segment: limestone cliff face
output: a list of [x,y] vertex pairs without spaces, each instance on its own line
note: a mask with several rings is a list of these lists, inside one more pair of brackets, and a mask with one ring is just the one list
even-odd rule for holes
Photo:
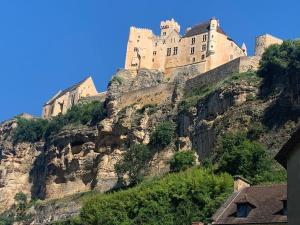
[[[167,119],[174,119],[173,106],[175,85],[165,82],[162,74],[155,71],[142,70],[135,78],[127,76],[127,71],[121,71],[116,75],[122,79],[113,79],[109,87],[105,104],[109,110],[108,117],[95,127],[83,126],[70,126],[65,128],[45,142],[13,144],[12,134],[17,125],[16,119],[2,123],[0,129],[0,212],[9,209],[14,203],[14,195],[22,190],[29,198],[47,200],[61,198],[81,192],[96,190],[105,192],[115,187],[118,183],[118,178],[114,168],[116,163],[120,160],[128,147],[134,143],[149,143],[150,134],[156,124]],[[175,148],[171,146],[156,154],[150,164],[149,176],[164,173],[169,170],[168,162],[174,153]],[[63,219],[63,215],[70,215],[70,213],[62,213],[62,217],[53,217],[53,208],[46,206],[44,207],[36,208],[36,224],[44,224],[44,222],[59,219]],[[78,212],[77,207],[69,207],[74,209],[72,215]],[[42,210],[45,217],[39,217]]]
[[[128,147],[135,143],[149,144],[151,133],[157,124],[166,120],[173,120],[177,125],[176,140],[168,147],[157,153],[149,163],[148,176],[159,175],[169,171],[169,162],[176,150],[195,150],[200,162],[207,156],[214,154],[220,137],[225,133],[252,129],[255,124],[266,126],[273,124],[260,136],[260,140],[267,145],[272,152],[276,152],[288,138],[298,122],[287,113],[280,124],[276,124],[277,119],[270,117],[270,113],[275,112],[285,113],[286,108],[277,106],[278,96],[263,99],[259,96],[261,84],[261,80],[257,77],[253,79],[246,76],[242,79],[232,79],[226,82],[213,84],[209,92],[202,94],[195,104],[186,110],[181,110],[178,106],[184,98],[185,81],[189,75],[188,71],[179,73],[169,81],[165,80],[163,74],[157,71],[141,70],[137,76],[131,76],[130,71],[123,70],[118,72],[109,85],[105,105],[108,110],[108,116],[95,127],[83,126],[68,126],[50,138],[47,142],[13,144],[12,133],[17,124],[15,119],[0,124],[0,212],[9,209],[13,204],[15,194],[21,191],[30,197],[46,200],[43,204],[37,205],[32,211],[34,220],[33,224],[46,224],[56,220],[64,219],[78,213],[80,208],[80,202],[73,194],[92,190],[107,191],[118,186],[118,178],[114,168],[116,163],[122,158]],[[62,197],[66,201],[59,202],[50,200]]]

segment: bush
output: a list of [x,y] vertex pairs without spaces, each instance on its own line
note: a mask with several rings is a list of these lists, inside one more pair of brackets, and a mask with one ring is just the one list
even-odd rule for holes
[[111,80],[109,81],[108,86],[109,86],[113,83],[118,83],[116,84],[121,85],[123,81],[123,79],[121,77],[117,76],[113,76]]
[[65,115],[59,115],[48,120],[44,119],[31,119],[31,120],[20,118],[17,120],[18,126],[14,132],[13,137],[14,143],[25,142],[35,142],[43,140],[47,140],[51,135],[56,133],[60,131],[63,127],[69,124],[95,125],[106,117],[106,110],[101,102],[94,101],[90,103],[76,105],[69,109]]
[[170,167],[171,171],[176,172],[186,170],[186,169],[195,165],[196,159],[194,152],[190,151],[186,151],[188,152],[179,152],[175,153],[170,162]]
[[48,125],[48,121],[47,120],[39,119],[30,119],[18,118],[17,121],[18,125],[15,131],[14,130],[13,139],[14,143],[23,142],[35,142],[39,141],[43,138],[43,134],[44,134],[46,130]]
[[144,182],[134,188],[109,194],[96,194],[87,199],[81,211],[80,215],[82,224],[89,225],[95,224],[108,225],[169,225],[190,224],[193,220],[200,220],[206,223],[212,215],[219,207],[231,192],[233,181],[231,177],[225,174],[215,175],[209,171],[201,169],[192,168],[183,172],[174,174],[170,174],[163,178],[151,181]]
[[255,184],[259,183],[268,182],[278,182],[286,180],[286,174],[279,170],[274,168],[275,162],[270,156],[267,152],[266,148],[261,144],[255,141],[248,140],[245,133],[240,133],[238,134],[229,134],[225,135],[222,139],[222,145],[220,154],[221,156],[218,162],[218,171],[223,172],[227,172],[232,175],[241,175]]
[[173,122],[169,121],[165,121],[165,122],[160,123],[151,134],[150,139],[150,143],[152,147],[160,149],[161,148],[163,148],[167,146],[172,142],[174,135],[175,130],[175,126]]
[[282,45],[271,45],[264,53],[260,62],[260,67],[257,73],[263,78],[262,91],[262,95],[265,97],[271,94],[276,94],[281,92],[285,88],[289,87],[289,91],[294,88],[298,91],[297,82],[295,82],[300,76],[300,41],[284,41]]
[[137,144],[132,146],[132,147],[128,149],[124,156],[124,158],[115,165],[115,170],[117,173],[119,177],[121,177],[125,174],[128,173],[130,183],[133,184],[139,183],[143,178],[144,173],[147,168],[148,161],[150,160],[151,156],[151,154],[149,148],[145,145],[141,144]]

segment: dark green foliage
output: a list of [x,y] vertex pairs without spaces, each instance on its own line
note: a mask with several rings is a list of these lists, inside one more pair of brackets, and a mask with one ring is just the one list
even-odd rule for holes
[[267,131],[267,128],[262,124],[258,122],[254,122],[247,133],[247,138],[251,140],[258,140],[263,133]]
[[181,173],[171,174],[161,179],[152,181],[148,181],[128,190],[117,192],[110,194],[96,194],[86,200],[81,212],[81,218],[82,224],[89,225],[99,224],[104,225],[169,225],[190,224],[195,220],[207,221],[226,198],[231,191],[233,182],[230,176],[225,174],[215,175],[209,171],[201,169],[193,168]]
[[14,132],[13,138],[15,143],[24,142],[35,142],[43,140],[47,140],[51,135],[56,133],[60,131],[63,127],[67,125],[72,124],[78,125],[78,124],[95,126],[99,122],[106,117],[106,111],[103,106],[103,103],[95,101],[94,102],[83,104],[79,104],[73,107],[64,115],[59,115],[54,117],[50,120],[40,119],[31,119],[31,120],[20,118],[18,120],[18,126]]
[[175,125],[173,122],[169,121],[165,121],[157,125],[157,126],[153,132],[151,134],[150,139],[150,143],[152,147],[159,149],[163,148],[169,145],[172,141],[174,137],[175,131]]
[[274,168],[275,162],[269,155],[265,147],[261,144],[255,141],[252,141],[247,138],[246,134],[242,133],[237,134],[229,134],[225,135],[222,139],[222,146],[219,153],[221,155],[218,161],[218,171],[227,172],[232,175],[241,175],[251,181],[255,184],[265,182],[281,182],[286,180],[286,174],[278,169]]
[[0,225],[12,225],[14,222],[14,216],[10,214],[2,214],[4,215],[0,215]]
[[148,146],[141,144],[137,144],[132,146],[126,151],[126,152],[123,159],[116,164],[115,169],[119,177],[121,177],[126,173],[128,173],[129,179],[131,184],[135,184],[140,182],[142,180],[144,173],[148,166],[148,163],[151,157],[151,153],[148,147]]
[[113,83],[118,83],[116,84],[121,85],[123,81],[123,79],[121,77],[117,76],[113,76],[111,80],[109,82],[108,86],[109,86]]
[[14,143],[21,142],[36,142],[42,139],[48,125],[48,121],[47,120],[39,119],[34,119],[30,120],[22,118],[18,118],[17,122],[18,126],[14,132],[13,139]]
[[171,171],[176,172],[186,170],[186,169],[195,165],[196,159],[194,152],[190,151],[186,151],[188,152],[176,152],[172,158],[170,162],[170,165]]
[[262,93],[264,97],[272,93],[276,93],[280,92],[286,88],[297,84],[296,80],[300,79],[300,41],[286,41],[281,45],[273,45],[268,48],[264,53],[260,62],[260,67],[258,73],[263,78]]
[[28,203],[27,200],[27,196],[22,192],[18,192],[15,196],[14,198],[17,203],[17,210],[20,211],[24,211],[26,208]]

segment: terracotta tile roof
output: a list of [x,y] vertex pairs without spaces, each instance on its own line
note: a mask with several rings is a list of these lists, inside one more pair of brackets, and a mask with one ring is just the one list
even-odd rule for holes
[[[215,214],[212,219],[214,220],[214,224],[220,224],[218,225],[227,224],[253,224],[276,223],[287,223],[287,216],[282,215],[281,212],[283,209],[283,203],[282,201],[287,199],[287,187],[286,183],[281,185],[261,186],[256,186],[248,187],[238,192],[233,193],[232,195]],[[249,214],[246,218],[236,218],[237,204],[240,203],[244,203],[246,202],[253,207]]]
[[[208,21],[197,25],[193,27],[189,30],[186,33],[183,37],[183,38],[185,37],[189,37],[201,34],[206,33],[209,31],[210,26],[210,22]],[[224,31],[218,26],[217,28],[217,32],[221,33],[222,34],[226,35]]]

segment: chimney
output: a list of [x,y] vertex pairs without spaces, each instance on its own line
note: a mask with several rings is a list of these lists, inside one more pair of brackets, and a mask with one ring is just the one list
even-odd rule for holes
[[192,225],[204,225],[204,223],[200,222],[192,222]]
[[250,182],[246,179],[241,176],[237,175],[238,176],[234,176],[234,192],[238,192],[242,190],[247,187],[250,187]]

